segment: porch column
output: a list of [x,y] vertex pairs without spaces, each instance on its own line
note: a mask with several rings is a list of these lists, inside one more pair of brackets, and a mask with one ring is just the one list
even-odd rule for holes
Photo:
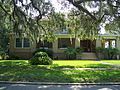
[[56,53],[57,53],[58,49],[58,39],[56,39],[53,43],[53,52]]
[[120,51],[120,40],[118,36],[116,39],[116,49],[117,47]]
[[[81,39],[77,38],[75,40],[75,48],[80,47],[80,40]],[[81,59],[81,57],[78,53],[76,56],[76,59]]]
[[80,47],[80,40],[81,39],[77,38],[75,40],[75,48]]
[[96,47],[102,47],[101,43],[101,39],[96,39]]

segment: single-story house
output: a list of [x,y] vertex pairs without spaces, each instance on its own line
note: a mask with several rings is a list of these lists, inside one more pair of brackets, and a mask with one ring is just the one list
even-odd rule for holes
[[75,37],[71,35],[66,33],[61,33],[63,34],[58,34],[56,35],[57,39],[53,42],[50,42],[44,41],[44,45],[43,46],[43,42],[41,41],[38,43],[31,42],[30,39],[26,38],[21,39],[14,34],[10,35],[9,54],[12,54],[23,58],[28,59],[32,57],[32,54],[36,49],[41,48],[44,46],[45,50],[46,49],[51,49],[53,52],[53,57],[59,59],[66,59],[66,57],[64,53],[64,50],[68,47],[74,47],[72,48],[80,47],[84,49],[84,53],[83,51],[82,56],[81,58],[78,54],[76,57],[76,59],[97,59],[95,52],[95,48],[98,47],[106,47],[104,48],[111,47],[115,47],[119,49],[120,51],[120,42],[119,35],[108,34],[104,34],[98,35],[98,37],[94,40],[88,40],[90,39],[84,40],[80,40],[79,38],[75,38]]

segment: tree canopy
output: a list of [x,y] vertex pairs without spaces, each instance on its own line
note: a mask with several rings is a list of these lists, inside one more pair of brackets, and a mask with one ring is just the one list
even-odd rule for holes
[[[39,39],[43,38],[50,39],[50,41],[54,38],[53,33],[54,31],[52,30],[56,30],[56,26],[57,28],[61,28],[62,21],[62,17],[56,13],[54,12],[54,8],[53,8],[51,3],[50,1],[40,0],[0,0],[0,18],[1,16],[0,23],[0,29],[2,29],[4,28],[9,30],[9,33],[12,32],[16,33],[20,35],[22,34],[25,35],[29,36],[32,40],[39,41]],[[26,34],[23,34],[24,33]]]
[[[104,15],[107,15],[116,17],[116,18],[120,16],[120,1],[118,0],[67,0],[71,3],[81,11],[82,11],[88,15],[92,18],[96,20],[99,19],[103,18]],[[90,9],[97,8],[97,10],[96,10],[92,12],[91,13],[87,7],[88,7],[92,8]]]
[[[97,21],[101,23],[106,23],[106,30],[113,31],[115,31],[120,32],[120,0],[66,0],[68,1],[80,11],[82,12],[75,14],[73,15],[81,15],[79,14],[84,13],[84,15],[86,15],[92,18],[92,19]],[[63,3],[62,1],[63,5],[65,4],[64,0]]]
[[[51,0],[0,0],[0,24],[0,28],[4,28],[9,30],[9,32],[16,32],[20,34],[25,33],[32,38],[32,39],[37,38],[36,42],[37,41],[42,37],[44,37],[48,39],[50,38],[54,38],[53,34],[54,30],[60,30],[65,24],[65,20],[63,16],[59,14],[56,13],[51,3]],[[71,4],[77,8],[75,11],[77,11],[69,14],[69,20],[66,21],[68,26],[67,27],[72,30],[73,28],[74,33],[79,33],[78,37],[79,36],[84,38],[86,34],[89,37],[94,36],[98,34],[100,24],[102,23],[106,23],[106,28],[107,30],[116,31],[120,32],[120,1],[118,0],[66,0],[62,0],[64,1],[61,1],[63,6],[64,6],[67,4]],[[66,1],[70,2],[68,3],[66,3]]]

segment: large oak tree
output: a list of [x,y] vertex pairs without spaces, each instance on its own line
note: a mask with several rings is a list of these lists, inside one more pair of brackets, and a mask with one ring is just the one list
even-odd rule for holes
[[[36,42],[37,41],[42,37],[48,38],[52,37],[54,31],[52,30],[60,30],[64,23],[65,22],[63,17],[60,15],[55,13],[54,9],[51,3],[51,0],[0,0],[0,24],[0,28],[4,28],[9,29],[9,32],[16,32],[20,34],[25,33],[28,35],[33,39],[37,38]],[[97,31],[98,33],[98,26],[102,23],[107,23],[106,25],[106,29],[110,31],[120,32],[120,1],[118,0],[66,0],[67,1],[71,4],[76,7],[78,11],[76,13],[72,13],[74,17],[79,17],[74,19],[75,23],[77,24],[74,24],[74,22],[70,23],[68,21],[69,25],[67,26],[70,26],[71,23],[73,26],[73,30],[75,26],[76,29],[81,28],[84,29],[80,32],[79,33],[81,34],[81,32],[86,33],[81,35],[82,37],[87,33],[91,32],[91,35],[94,35],[99,34],[95,32]],[[67,3],[63,0],[62,4],[66,5]],[[79,22],[81,26],[82,27],[79,27]],[[73,20],[72,18],[71,22]],[[68,28],[72,29],[71,28],[71,27]],[[82,31],[86,30],[85,31],[85,32]]]
[[[120,0],[66,0],[70,2],[69,3],[76,7],[79,11],[82,11],[79,13],[73,15],[77,15],[81,14],[81,12],[85,14],[83,15],[86,15],[92,19],[101,23],[106,23],[106,30],[108,30],[115,33],[115,32],[117,33],[119,32],[120,34]],[[64,0],[62,3],[65,4]]]

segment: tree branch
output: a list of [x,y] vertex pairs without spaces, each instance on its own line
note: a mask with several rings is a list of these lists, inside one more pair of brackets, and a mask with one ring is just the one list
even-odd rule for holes
[[80,10],[84,12],[89,15],[92,19],[97,20],[97,18],[93,15],[86,9],[79,4],[76,3],[72,0],[67,0]]
[[[74,0],[75,3],[81,4],[81,3],[93,1],[106,1],[104,0]],[[68,0],[68,1],[69,1],[70,0]],[[72,1],[73,1],[73,0],[72,0]]]
[[33,7],[34,8],[39,12],[39,16],[37,16],[37,19],[42,19],[42,15],[41,12],[37,6],[36,7],[33,1],[34,0],[30,0]]
[[1,3],[0,2],[0,7],[6,14],[10,15],[12,14],[8,13],[8,11],[3,7]]

